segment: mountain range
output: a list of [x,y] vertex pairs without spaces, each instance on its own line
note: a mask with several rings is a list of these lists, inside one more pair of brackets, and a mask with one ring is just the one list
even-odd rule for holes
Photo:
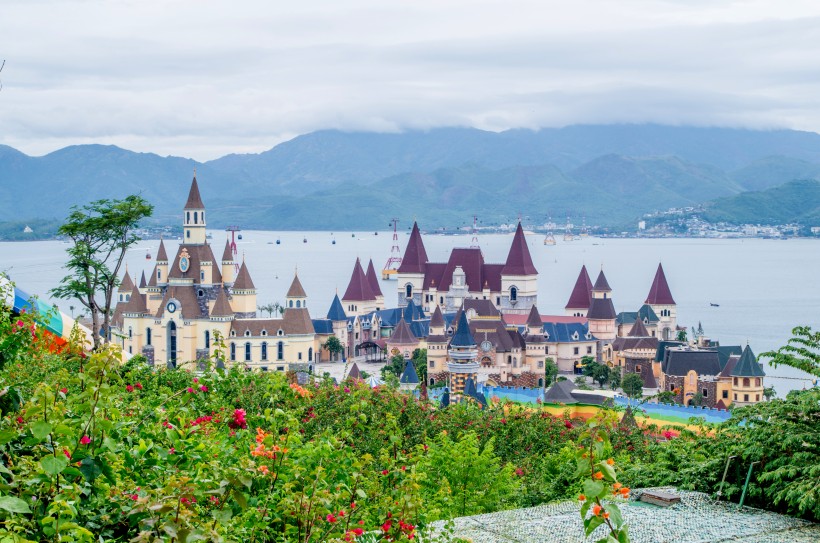
[[476,213],[484,224],[499,224],[523,215],[540,224],[550,216],[560,224],[568,214],[577,224],[583,214],[588,224],[619,225],[635,220],[646,211],[691,205],[767,189],[798,179],[820,178],[820,134],[787,130],[765,131],[649,125],[583,125],[557,129],[513,130],[497,133],[468,128],[450,128],[392,134],[321,131],[300,136],[258,154],[234,154],[207,162],[128,151],[114,146],[96,145],[72,146],[35,158],[7,146],[0,146],[0,212],[6,220],[61,219],[71,206],[102,198],[119,198],[137,192],[155,205],[155,223],[176,225],[195,168],[209,214],[209,226],[241,225],[245,229],[384,229],[392,216],[400,217],[405,224],[415,216],[426,228],[463,225]]

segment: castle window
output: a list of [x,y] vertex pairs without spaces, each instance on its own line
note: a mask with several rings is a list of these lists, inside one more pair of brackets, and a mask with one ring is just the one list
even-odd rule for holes
[[297,353],[297,356],[298,360],[302,360],[302,352],[298,352],[300,353]]
[[289,303],[289,307],[292,308],[293,308],[294,304],[293,300],[291,300],[287,303]]
[[190,216],[190,212],[188,212],[190,211],[186,212],[186,222],[188,222],[189,223],[191,218]]
[[296,308],[300,308],[301,306],[301,302],[302,301],[298,300],[296,302]]
[[761,379],[759,378],[755,378],[755,386],[757,387],[761,386]]
[[151,328],[147,328],[146,331],[146,345],[151,345],[152,337],[152,330]]
[[161,278],[161,270],[157,269],[157,279],[160,280]]
[[675,387],[674,383],[670,383],[669,388],[670,391],[672,391],[676,388]]
[[205,280],[205,274],[204,270],[200,272],[200,280],[203,281]]
[[507,363],[510,364],[512,363],[512,357],[508,355],[507,359]]
[[443,305],[444,303],[444,297],[442,296],[440,296],[440,304]]
[[196,211],[195,211],[193,216],[194,218],[194,224],[198,224],[198,215]]
[[266,330],[262,330],[261,332],[261,336],[267,336],[267,332]]
[[743,387],[749,387],[750,385],[750,379],[748,378],[743,378]]
[[205,346],[206,350],[210,348],[210,333],[207,329],[204,334]]
[[284,343],[280,340],[277,344],[277,359],[279,360],[283,360],[284,358]]
[[429,367],[430,369],[434,369],[435,367],[435,362],[431,360],[429,362]]
[[749,396],[748,394],[744,394],[744,400],[742,401],[747,402],[749,401]]
[[132,346],[129,346],[129,354],[132,354],[133,350],[132,352]]
[[702,389],[702,396],[705,398],[709,397],[708,396],[708,389],[704,389],[706,388]]
[[250,330],[246,330],[244,333],[245,338],[246,337],[250,337],[251,335],[251,334]]
[[733,384],[734,386],[738,386],[738,381],[737,377],[734,377],[733,380]]
[[728,399],[729,395],[728,390],[723,390],[722,393],[722,398],[724,399]]
[[311,362],[313,361],[313,349],[311,348],[309,348],[308,353],[308,361]]
[[245,361],[250,361],[251,359],[251,343],[246,341],[245,346]]
[[543,368],[544,366],[544,361],[540,360],[539,360],[537,364],[538,369],[539,368]]
[[513,367],[516,368],[518,367],[517,358],[513,358]]
[[[549,345],[545,346],[545,354],[549,354]],[[548,334],[545,334],[545,339],[548,339]]]
[[284,366],[277,366],[276,371],[283,372],[285,370]]
[[189,234],[191,234],[190,230],[186,230],[186,237],[189,238],[192,236]]
[[760,399],[760,395],[758,394],[756,394],[756,401],[758,401],[759,403]]
[[267,360],[268,356],[268,346],[267,342],[263,342],[261,345],[261,359],[263,360]]
[[230,345],[230,360],[235,362],[236,358],[236,347],[235,343],[232,342]]
[[128,332],[129,339],[131,339],[133,335],[132,331],[132,327],[129,327]]
[[236,332],[235,330],[231,330],[230,334],[232,338],[233,337],[236,337]]
[[518,289],[514,286],[510,288],[510,301],[512,302],[516,302],[517,300],[517,295]]
[[641,366],[636,364],[634,372],[639,374],[641,371]]
[[435,379],[431,377],[430,380],[430,386],[434,385],[435,383]]
[[587,346],[586,350],[587,354],[592,354],[592,348],[591,346]]
[[408,283],[405,287],[405,297],[409,299],[410,298],[412,298],[413,294],[413,288],[412,284]]
[[574,350],[574,355],[578,355],[579,353],[579,347],[575,347],[573,348]]
[[268,367],[266,366],[261,366],[260,369],[262,372],[266,372],[268,371]]
[[735,393],[734,396],[734,401],[737,401],[737,393]]
[[539,378],[538,381],[538,387],[543,387],[544,385],[544,380],[543,378]]
[[277,331],[277,335],[281,337],[282,335],[283,337],[284,333],[282,329],[281,328]]

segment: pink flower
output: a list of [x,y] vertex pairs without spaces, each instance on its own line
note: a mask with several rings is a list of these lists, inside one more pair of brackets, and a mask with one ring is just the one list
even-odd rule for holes
[[337,521],[336,517],[332,514],[328,514],[326,517],[327,522],[332,523],[338,522]]
[[143,387],[140,382],[138,382],[134,385],[136,389],[142,390],[143,388]]
[[66,387],[64,387],[59,390],[59,391],[63,393],[63,394],[67,394],[68,390]]
[[129,392],[129,393],[134,391],[134,387],[130,384],[126,386],[126,391]]
[[194,389],[192,387],[188,387],[187,390],[188,393],[196,393]]
[[22,320],[18,320],[16,323],[16,326],[21,329],[24,327],[24,322]]
[[91,443],[91,439],[89,436],[85,435],[80,439],[80,444],[85,445]]
[[198,388],[203,392],[207,392],[208,391],[208,387],[206,385],[202,385]]
[[198,383],[198,378],[194,377],[196,378],[193,378],[193,383],[196,383],[194,384]]
[[247,423],[245,418],[246,414],[245,409],[234,409],[233,420],[229,422],[229,427],[235,429],[239,428],[243,429],[247,428]]
[[136,494],[132,494],[130,497],[132,500],[137,501],[138,499],[138,495]]
[[175,449],[176,448],[172,447],[168,450],[168,454],[171,455],[175,454]]
[[573,427],[572,423],[568,420],[565,420],[564,423],[566,428],[568,429],[572,429]]
[[349,393],[350,391],[351,390],[347,387],[345,387],[344,390],[345,393]]
[[63,453],[70,461],[71,457],[71,454],[67,448],[65,448],[63,449]]

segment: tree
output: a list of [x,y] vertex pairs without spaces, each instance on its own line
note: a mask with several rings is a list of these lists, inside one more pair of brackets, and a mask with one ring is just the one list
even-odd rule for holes
[[704,395],[703,397],[702,393],[698,392],[699,393],[696,393],[691,397],[689,401],[689,405],[695,406],[699,407],[703,405],[704,399]]
[[412,356],[412,360],[417,374],[421,383],[426,383],[428,374],[427,371],[427,349],[414,349]]
[[612,369],[610,373],[610,378],[609,383],[610,387],[613,391],[620,387],[621,385],[622,378],[620,369]]
[[389,373],[398,378],[402,375],[404,369],[405,361],[404,357],[400,354],[396,354],[390,358],[387,364],[381,368],[381,372],[382,380],[387,381]]
[[331,336],[324,344],[324,348],[330,353],[332,357],[341,353],[344,351],[344,347],[339,339],[335,336]]
[[678,331],[677,335],[676,340],[682,342],[687,342],[687,331],[684,329]]
[[771,387],[765,387],[763,391],[763,394],[766,399],[766,400],[770,400],[776,397],[777,395],[776,391],[773,386],[769,386]]
[[271,317],[273,312],[277,310],[277,304],[271,303],[269,303],[265,305],[258,306],[258,309],[261,311],[267,312],[269,317]]
[[603,387],[605,383],[609,380],[610,374],[610,369],[606,364],[602,364],[596,361],[591,357],[585,357],[581,360],[584,364],[583,369],[583,374],[593,379],[593,381],[598,382],[600,387]]
[[623,377],[621,385],[625,395],[631,398],[636,398],[641,396],[644,382],[638,373],[629,373]]
[[545,387],[549,387],[556,379],[559,373],[559,369],[557,365],[552,358],[546,358],[544,363],[545,373]]
[[797,326],[792,331],[793,337],[789,339],[786,345],[781,347],[776,351],[769,351],[761,354],[760,357],[770,358],[769,363],[774,367],[785,365],[801,370],[813,376],[820,377],[820,332],[813,332],[810,326]]
[[[95,350],[110,337],[110,319],[115,290],[119,283],[119,273],[126,251],[140,239],[135,232],[139,222],[152,214],[153,206],[137,195],[131,195],[122,200],[97,200],[80,208],[74,205],[66,223],[61,226],[58,233],[71,239],[73,245],[67,249],[69,259],[65,266],[70,272],[51,293],[57,298],[78,300],[90,312]],[[101,334],[104,330],[105,339]]]

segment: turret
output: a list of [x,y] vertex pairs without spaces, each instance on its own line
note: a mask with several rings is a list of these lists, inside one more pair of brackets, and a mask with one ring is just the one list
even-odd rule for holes
[[235,281],[235,268],[234,257],[230,243],[226,238],[226,242],[221,261],[222,275],[222,279],[225,284],[230,285]]
[[256,307],[257,293],[244,259],[232,288],[232,308],[239,318],[251,318],[256,316]]
[[368,283],[376,301],[376,311],[384,307],[384,297],[380,287],[379,280],[374,267],[372,259],[369,262],[366,275]]
[[676,315],[676,304],[671,294],[662,265],[659,263],[655,276],[645,303],[649,305],[659,318],[658,327],[660,338],[664,340],[672,340],[676,339],[677,324]]
[[155,274],[149,285],[153,283],[157,286],[168,283],[169,267],[168,262],[168,258],[165,246],[164,245],[164,241],[161,237],[156,259]]
[[126,264],[126,268],[124,276],[118,288],[118,297],[117,301],[121,303],[129,302],[128,301],[135,286],[131,278]]
[[198,245],[206,243],[206,231],[205,208],[201,198],[196,177],[194,176],[183,212],[183,227],[184,231],[183,244],[194,244]]
[[[602,269],[592,289],[592,299],[587,316],[589,324],[589,332],[597,338],[601,344],[599,347],[609,343],[615,339],[617,331],[616,324],[616,319],[617,315],[615,311],[611,296],[612,291]],[[603,348],[599,348],[598,353],[602,353]]]
[[521,223],[519,222],[504,266],[501,271],[501,311],[510,313],[528,314],[532,306],[537,304],[537,277],[538,273],[533,263]]
[[398,306],[403,308],[412,298],[418,306],[423,303],[422,296],[423,284],[428,260],[427,255],[417,223],[414,222],[401,265],[397,271],[398,287]]
[[456,331],[449,344],[448,353],[449,388],[452,395],[458,398],[464,393],[466,381],[470,379],[475,384],[479,367],[477,360],[477,346],[467,320],[466,312],[462,308]]
[[302,286],[297,274],[295,274],[291,285],[286,295],[286,308],[307,308],[307,296]]
[[583,265],[575,284],[570,297],[565,308],[566,315],[582,317],[586,316],[592,300],[592,292],[593,286],[585,265]]
[[348,286],[342,298],[342,302],[345,310],[348,316],[355,315],[362,315],[374,311],[376,307],[376,297],[371,290],[369,282],[358,258],[357,259]]

